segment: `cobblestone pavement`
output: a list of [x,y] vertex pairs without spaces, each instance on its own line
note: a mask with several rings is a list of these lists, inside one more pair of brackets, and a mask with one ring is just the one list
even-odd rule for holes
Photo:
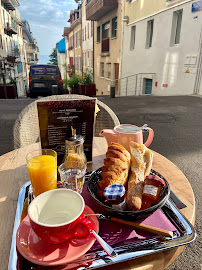
[[[102,96],[97,98],[109,106],[116,114],[122,123],[128,123],[140,126],[146,123],[154,130],[155,136],[151,148],[168,158],[180,168],[189,180],[195,193],[196,201],[196,220],[197,240],[192,244],[187,246],[183,253],[179,257],[169,268],[169,270],[188,270],[193,269],[200,270],[202,262],[201,258],[202,250],[201,236],[202,228],[202,215],[200,209],[201,192],[202,188],[201,180],[202,174],[202,119],[202,101],[201,97],[191,96],[161,97],[153,96],[125,97],[117,97],[114,99]],[[19,99],[17,100],[0,100],[0,155],[12,150],[13,149],[12,138],[12,130],[15,120],[22,109],[34,100],[28,99]]]

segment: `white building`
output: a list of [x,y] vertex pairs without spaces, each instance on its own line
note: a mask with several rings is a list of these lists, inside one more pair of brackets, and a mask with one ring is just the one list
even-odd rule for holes
[[57,52],[58,65],[61,75],[62,79],[65,79],[67,77],[66,68],[66,62],[65,45],[65,37],[64,37],[56,44]]
[[65,56],[66,72],[66,78],[69,78],[70,74],[71,74],[70,59],[73,59],[74,55],[73,51],[68,48],[70,48],[69,37],[70,27],[64,27],[64,31],[63,36],[65,39]]
[[30,27],[28,21],[24,20],[22,22],[22,28],[23,38],[26,42],[26,47],[27,61],[29,65],[29,66],[33,64],[38,64],[39,62],[39,48],[36,40],[33,35],[33,34],[30,29]]
[[84,73],[87,72],[93,73],[93,61],[94,63],[93,56],[93,38],[94,26],[94,22],[92,21],[86,20],[86,0],[83,0],[82,3],[82,45],[83,63],[83,71]]
[[[125,19],[126,23],[124,29],[122,56],[122,64],[121,77],[125,79],[120,80],[121,89],[119,95],[140,95],[144,94],[165,95],[179,95],[202,94],[202,85],[201,81],[202,67],[202,60],[201,56],[202,48],[202,1],[187,1],[165,0],[161,1],[151,0],[145,0],[143,5],[138,1],[131,1],[125,5]],[[133,15],[136,8],[136,14],[144,14],[141,16]]]

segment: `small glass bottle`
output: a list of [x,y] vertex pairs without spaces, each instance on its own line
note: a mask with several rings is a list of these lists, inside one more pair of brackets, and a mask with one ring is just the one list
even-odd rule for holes
[[117,210],[126,210],[125,192],[125,188],[123,185],[119,184],[114,184],[109,186],[104,189],[104,193],[103,193],[106,199],[106,203],[110,205],[113,208]]
[[165,184],[164,180],[155,175],[150,175],[146,177],[143,191],[142,198],[142,206],[141,210],[143,210],[148,208],[152,205],[150,204],[155,204],[159,202],[160,197],[162,189],[164,188]]
[[76,130],[72,128],[72,137],[68,138],[69,139],[65,141],[65,152],[64,163],[67,162],[71,161],[72,162],[80,162],[85,164],[86,166],[87,164],[87,160],[84,151],[83,143],[84,145],[84,140],[83,136],[79,135],[76,135]]

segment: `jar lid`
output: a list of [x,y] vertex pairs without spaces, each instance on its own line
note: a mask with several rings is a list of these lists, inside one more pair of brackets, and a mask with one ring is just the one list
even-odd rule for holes
[[84,137],[81,135],[76,135],[71,137],[69,138],[68,138],[67,142],[72,145],[83,144],[84,142]]
[[109,186],[104,189],[104,193],[103,193],[106,199],[109,200],[116,200],[120,198],[125,195],[125,187],[123,185],[119,184],[114,184]]
[[155,180],[161,182],[165,187],[165,181],[163,179],[156,175],[150,175],[146,177],[146,179],[150,179]]

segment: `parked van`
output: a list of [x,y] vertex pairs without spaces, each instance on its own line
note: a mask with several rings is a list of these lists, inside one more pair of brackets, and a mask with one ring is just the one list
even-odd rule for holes
[[30,96],[31,98],[35,98],[39,96],[48,96],[54,94],[63,94],[63,84],[60,72],[58,66],[54,65],[50,65],[46,64],[47,65],[33,65],[30,67],[29,82],[29,90]]

